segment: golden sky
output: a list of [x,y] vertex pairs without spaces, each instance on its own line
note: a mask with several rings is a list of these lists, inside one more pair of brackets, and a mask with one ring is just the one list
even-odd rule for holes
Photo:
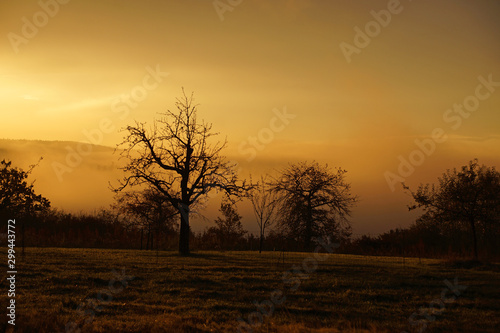
[[[242,165],[246,172],[270,172],[291,162],[313,159],[348,169],[348,179],[361,200],[353,215],[353,227],[360,232],[378,232],[409,223],[414,217],[407,214],[405,205],[409,200],[398,187],[393,193],[385,178],[387,172],[398,173],[399,155],[407,159],[417,147],[414,139],[429,140],[434,129],[441,128],[447,137],[405,180],[411,185],[434,181],[446,168],[459,167],[475,156],[488,165],[500,165],[500,1],[431,0],[395,1],[258,0],[106,1],[57,0],[25,1],[4,0],[0,5],[0,138],[42,140],[89,141],[84,132],[93,133],[104,120],[113,130],[94,138],[97,143],[115,147],[122,135],[117,130],[135,120],[151,122],[157,113],[172,107],[183,86],[189,92],[194,91],[200,116],[214,124],[214,129],[229,140],[227,154]],[[465,117],[454,111],[454,104],[468,103],[473,112],[462,111]],[[262,147],[252,149],[248,137],[260,137]],[[350,50],[357,49],[346,57],[346,44]],[[289,118],[279,119],[285,110]]]

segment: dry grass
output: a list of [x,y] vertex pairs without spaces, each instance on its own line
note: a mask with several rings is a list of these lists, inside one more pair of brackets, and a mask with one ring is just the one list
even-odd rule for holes
[[[445,279],[451,281],[456,277],[467,289],[430,322],[426,323],[425,332],[497,332],[500,325],[500,273],[497,265],[465,265],[440,261],[396,258],[341,255],[330,255],[308,274],[288,273],[288,278],[301,278],[297,280],[283,281],[283,274],[294,267],[302,267],[305,258],[311,257],[306,253],[288,253],[284,265],[275,253],[227,252],[202,252],[186,258],[171,252],[160,252],[157,259],[155,252],[119,250],[28,248],[26,258],[19,258],[17,289],[17,319],[16,332],[65,332],[65,324],[74,321],[83,332],[237,332],[239,318],[248,319],[257,309],[254,303],[269,300],[274,290],[281,290],[286,298],[281,305],[276,305],[272,315],[263,317],[263,325],[251,327],[253,332],[386,332],[417,331],[424,324],[411,325],[409,317],[440,297]],[[126,275],[133,275],[126,288],[113,294],[113,299],[105,304],[95,301],[101,307],[98,312],[89,301],[97,298],[99,291],[106,290],[113,277],[112,268],[120,272],[123,267]],[[0,305],[4,310],[8,299],[4,291],[0,295]],[[0,331],[7,329],[5,313],[0,320]],[[8,290],[5,277],[0,282],[1,290]],[[93,317],[84,311],[95,311]],[[86,305],[78,311],[79,304]],[[4,247],[2,251],[5,259],[6,251]]]

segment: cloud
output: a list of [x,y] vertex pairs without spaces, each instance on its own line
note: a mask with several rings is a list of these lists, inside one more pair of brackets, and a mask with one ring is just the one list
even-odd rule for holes
[[482,142],[500,140],[500,135],[477,136],[470,136],[454,135],[450,135],[449,137],[450,139],[455,141],[470,142]]
[[100,98],[89,98],[70,103],[65,104],[55,107],[47,108],[43,111],[52,113],[57,112],[75,111],[85,109],[98,108],[96,107],[109,106],[109,108],[111,104],[114,99],[118,98],[118,96],[114,95]]
[[274,1],[260,0],[254,0],[255,3],[262,9],[268,12],[279,13],[281,17],[284,14],[285,17],[289,19],[294,19],[302,12],[306,9],[312,6],[314,2],[313,0],[278,0]]
[[29,100],[38,101],[39,99],[38,97],[26,94],[27,95],[20,96],[25,100]]

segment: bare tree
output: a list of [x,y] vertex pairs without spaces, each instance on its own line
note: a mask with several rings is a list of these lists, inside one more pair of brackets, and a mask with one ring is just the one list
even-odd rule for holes
[[259,253],[263,252],[262,251],[263,245],[266,229],[272,225],[274,221],[274,217],[277,205],[276,202],[276,196],[267,183],[265,178],[261,176],[261,181],[254,185],[254,188],[250,192],[250,200],[252,204],[254,213],[259,227],[260,236],[259,245]]
[[485,233],[491,232],[500,222],[500,173],[494,168],[489,168],[484,165],[480,166],[477,159],[471,161],[459,171],[457,169],[449,170],[440,177],[438,185],[421,184],[416,192],[412,192],[409,187],[403,184],[404,189],[408,190],[416,203],[409,206],[410,210],[421,208],[425,211],[420,220],[428,220],[458,228],[468,225],[473,244],[473,259],[478,260],[478,245],[477,236],[478,228]]
[[346,171],[340,168],[334,171],[325,166],[321,166],[317,162],[309,163],[305,162],[291,165],[286,169],[282,171],[278,179],[273,179],[270,184],[273,191],[279,196],[279,213],[280,217],[279,224],[282,230],[290,237],[297,239],[302,238],[305,250],[310,250],[313,237],[348,237],[350,233],[350,227],[347,218],[350,214],[351,207],[356,203],[357,197],[351,195],[350,186],[344,179]]
[[120,191],[129,186],[140,186],[146,184],[155,188],[164,195],[171,204],[180,214],[179,252],[183,255],[189,254],[189,237],[190,233],[189,216],[191,207],[205,198],[208,193],[213,190],[222,190],[229,194],[238,194],[246,188],[244,182],[239,184],[233,165],[220,154],[226,145],[226,141],[210,144],[209,139],[218,134],[212,132],[212,125],[197,120],[197,105],[193,104],[193,95],[187,97],[183,89],[183,97],[176,102],[177,112],[168,111],[148,129],[141,123],[136,122],[135,126],[129,126],[125,129],[128,132],[120,146],[126,146],[121,155],[128,160],[128,164],[122,168],[126,174],[115,191]]

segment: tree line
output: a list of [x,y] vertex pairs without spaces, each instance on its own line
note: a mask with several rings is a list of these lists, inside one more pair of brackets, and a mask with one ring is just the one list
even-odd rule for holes
[[[173,218],[171,227],[146,224],[142,221],[131,221],[112,209],[87,213],[73,214],[52,208],[41,214],[23,219],[24,235],[19,235],[21,242],[24,237],[26,246],[47,247],[136,249],[145,251],[166,250],[172,251],[178,249],[178,228]],[[473,244],[470,232],[465,228],[455,228],[450,224],[436,223],[430,220],[419,220],[407,228],[394,229],[377,236],[364,235],[358,238],[345,237],[336,251],[347,254],[429,258],[462,258],[471,256]],[[192,250],[239,251],[304,251],[303,246],[294,239],[284,235],[276,225],[272,225],[266,233],[265,243],[258,234],[253,234],[244,229],[241,224],[241,217],[234,206],[225,205],[225,212],[232,210],[227,216],[221,213],[212,226],[198,232],[190,232],[190,242]],[[497,245],[497,240],[500,235],[500,230],[488,231],[482,229],[477,235],[479,245],[478,250],[479,257],[492,260],[500,258],[500,249]]]
[[[0,167],[0,214],[15,216],[22,221],[23,239],[33,239],[40,246],[130,247],[145,249],[171,249],[175,245],[181,255],[188,255],[192,249],[245,250],[279,250],[310,251],[318,238],[340,241],[344,251],[368,254],[397,253],[398,246],[409,255],[437,256],[452,251],[457,254],[466,246],[477,260],[480,253],[495,254],[499,251],[493,239],[500,234],[500,174],[495,168],[480,165],[476,159],[460,169],[447,170],[436,184],[422,184],[414,191],[404,184],[403,188],[413,201],[408,208],[422,210],[420,218],[408,229],[391,231],[376,238],[365,237],[351,241],[350,214],[358,199],[351,191],[350,185],[346,180],[346,170],[322,165],[314,161],[291,164],[272,175],[263,176],[256,182],[239,179],[235,165],[229,162],[222,153],[228,141],[217,141],[211,125],[198,118],[194,97],[183,94],[183,98],[177,99],[175,112],[168,110],[150,125],[138,122],[126,128],[123,142],[117,146],[126,165],[122,168],[124,176],[111,189],[116,195],[115,203],[111,208],[92,215],[73,215],[51,209],[49,200],[35,193],[33,185],[27,180],[34,166],[27,171],[14,167],[10,161],[2,161]],[[189,216],[204,206],[210,192],[224,193],[219,217],[214,221],[215,225],[197,234],[192,233]],[[242,226],[236,203],[242,200],[250,200],[260,235],[249,234]]]

